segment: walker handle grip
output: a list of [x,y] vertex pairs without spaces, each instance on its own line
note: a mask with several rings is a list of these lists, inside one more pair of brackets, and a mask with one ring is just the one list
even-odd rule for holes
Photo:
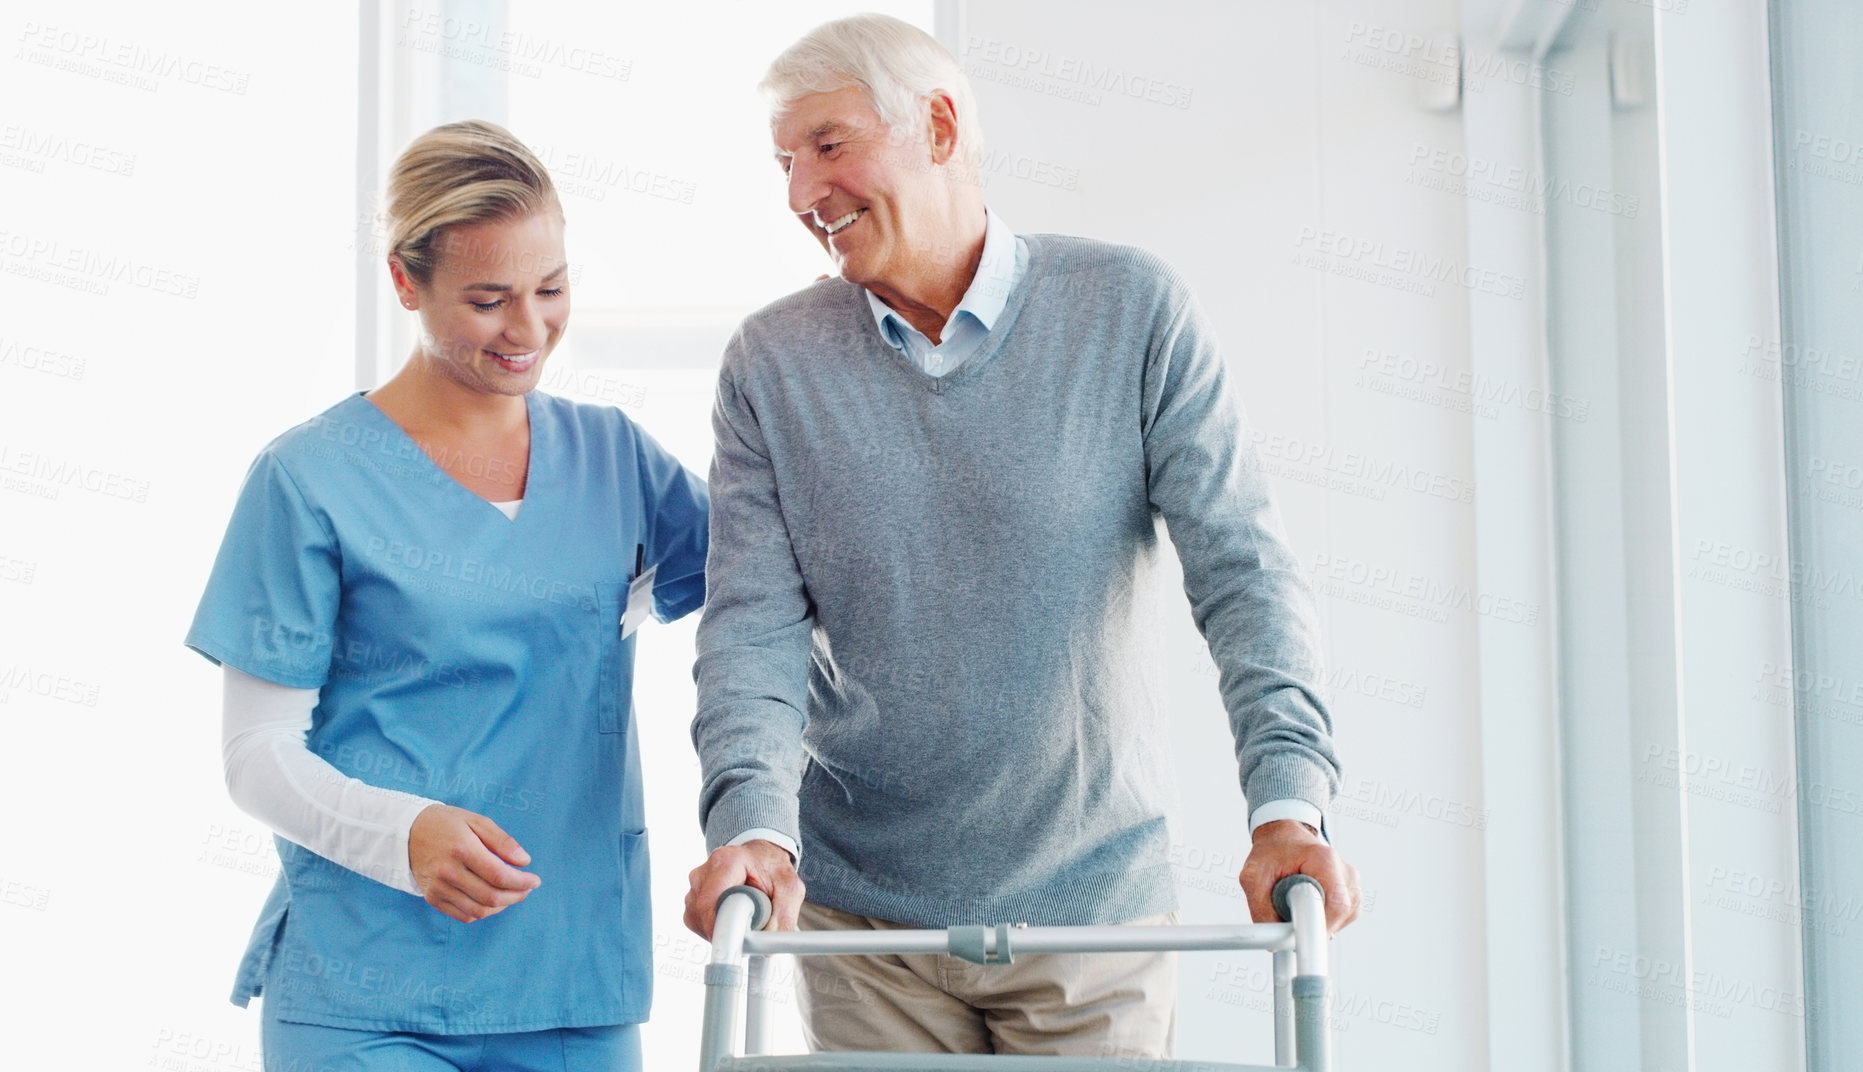
[[740,894],[748,895],[752,899],[754,908],[749,930],[755,931],[762,930],[771,919],[773,911],[770,899],[763,891],[753,886],[741,884],[727,889],[720,895],[718,903],[720,909],[728,898]]
[[1271,895],[1272,905],[1278,919],[1283,922],[1292,922],[1292,914],[1288,898],[1292,890],[1303,884],[1311,884],[1324,900],[1324,889],[1317,879],[1305,874],[1293,874],[1284,877],[1275,884]]

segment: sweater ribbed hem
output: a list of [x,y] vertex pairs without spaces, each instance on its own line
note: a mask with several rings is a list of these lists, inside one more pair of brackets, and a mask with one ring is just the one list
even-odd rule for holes
[[[1118,924],[1177,910],[1178,902],[1174,879],[1169,865],[1079,878],[1063,875],[1037,889],[1000,895],[988,894],[952,899],[918,896],[887,889],[876,877],[862,874],[842,864],[805,854],[800,866],[810,900],[843,911],[918,927],[937,927],[1026,923],[1033,926],[1085,926]],[[962,868],[961,858],[952,866]]]
[[1275,800],[1297,799],[1312,804],[1323,813],[1328,811],[1337,790],[1337,783],[1329,767],[1294,753],[1265,755],[1255,766],[1243,783],[1243,792],[1252,807]]
[[797,798],[792,794],[759,792],[748,786],[741,786],[729,792],[712,806],[703,818],[708,853],[728,844],[731,840],[747,830],[765,828],[779,831],[800,844]]

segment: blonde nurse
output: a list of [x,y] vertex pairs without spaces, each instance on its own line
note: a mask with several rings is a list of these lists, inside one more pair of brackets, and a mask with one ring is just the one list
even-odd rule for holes
[[238,973],[234,1002],[262,995],[266,1068],[633,1070],[652,988],[647,846],[631,691],[632,624],[646,612],[671,621],[703,602],[708,504],[706,486],[617,409],[569,402],[534,390],[571,313],[563,215],[546,170],[514,136],[487,122],[440,126],[415,140],[392,166],[388,271],[400,302],[420,320],[419,344],[401,371],[374,390],[350,396],[267,445],[250,469],[186,643],[223,668],[225,774],[235,802],[275,830],[283,870]]

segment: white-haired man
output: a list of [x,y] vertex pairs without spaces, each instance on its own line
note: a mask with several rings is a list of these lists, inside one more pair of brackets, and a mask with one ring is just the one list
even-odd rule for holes
[[[1272,918],[1267,892],[1282,875],[1305,871],[1323,882],[1333,930],[1358,914],[1357,878],[1320,833],[1338,780],[1309,595],[1282,540],[1214,339],[1181,280],[1148,253],[1080,238],[1015,233],[986,209],[974,170],[981,139],[970,92],[959,65],[928,34],[872,14],[825,24],[781,54],[764,80],[791,207],[841,272],[748,317],[727,348],[717,389],[708,600],[698,637],[696,743],[702,762],[701,816],[712,854],[692,873],[686,923],[709,936],[718,894],[746,881],[773,895],[778,925],[815,928],[1152,922],[1175,918],[1166,816],[1169,770],[1143,638],[1162,516],[1181,559],[1194,616],[1217,663],[1251,815],[1252,847],[1240,879],[1256,919]],[[936,957],[804,958],[800,991],[809,1041],[819,1049],[1166,1055],[1176,1007],[1172,956],[1024,957],[1007,966],[973,966]]]

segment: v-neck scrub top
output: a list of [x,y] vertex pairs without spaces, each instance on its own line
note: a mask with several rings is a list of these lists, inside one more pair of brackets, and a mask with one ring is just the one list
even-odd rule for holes
[[216,662],[286,686],[321,690],[307,745],[346,775],[486,814],[525,847],[543,884],[522,901],[484,920],[462,925],[415,898],[277,838],[282,870],[239,969],[234,1002],[261,994],[283,1020],[336,1027],[446,1034],[511,1032],[641,1022],[648,1016],[652,979],[647,847],[637,739],[630,700],[633,644],[619,629],[638,547],[655,573],[654,614],[667,622],[698,608],[703,600],[708,506],[706,486],[618,410],[528,394],[531,446],[524,505],[513,520],[446,474],[376,405],[356,394],[270,443],[250,469],[186,644]]

